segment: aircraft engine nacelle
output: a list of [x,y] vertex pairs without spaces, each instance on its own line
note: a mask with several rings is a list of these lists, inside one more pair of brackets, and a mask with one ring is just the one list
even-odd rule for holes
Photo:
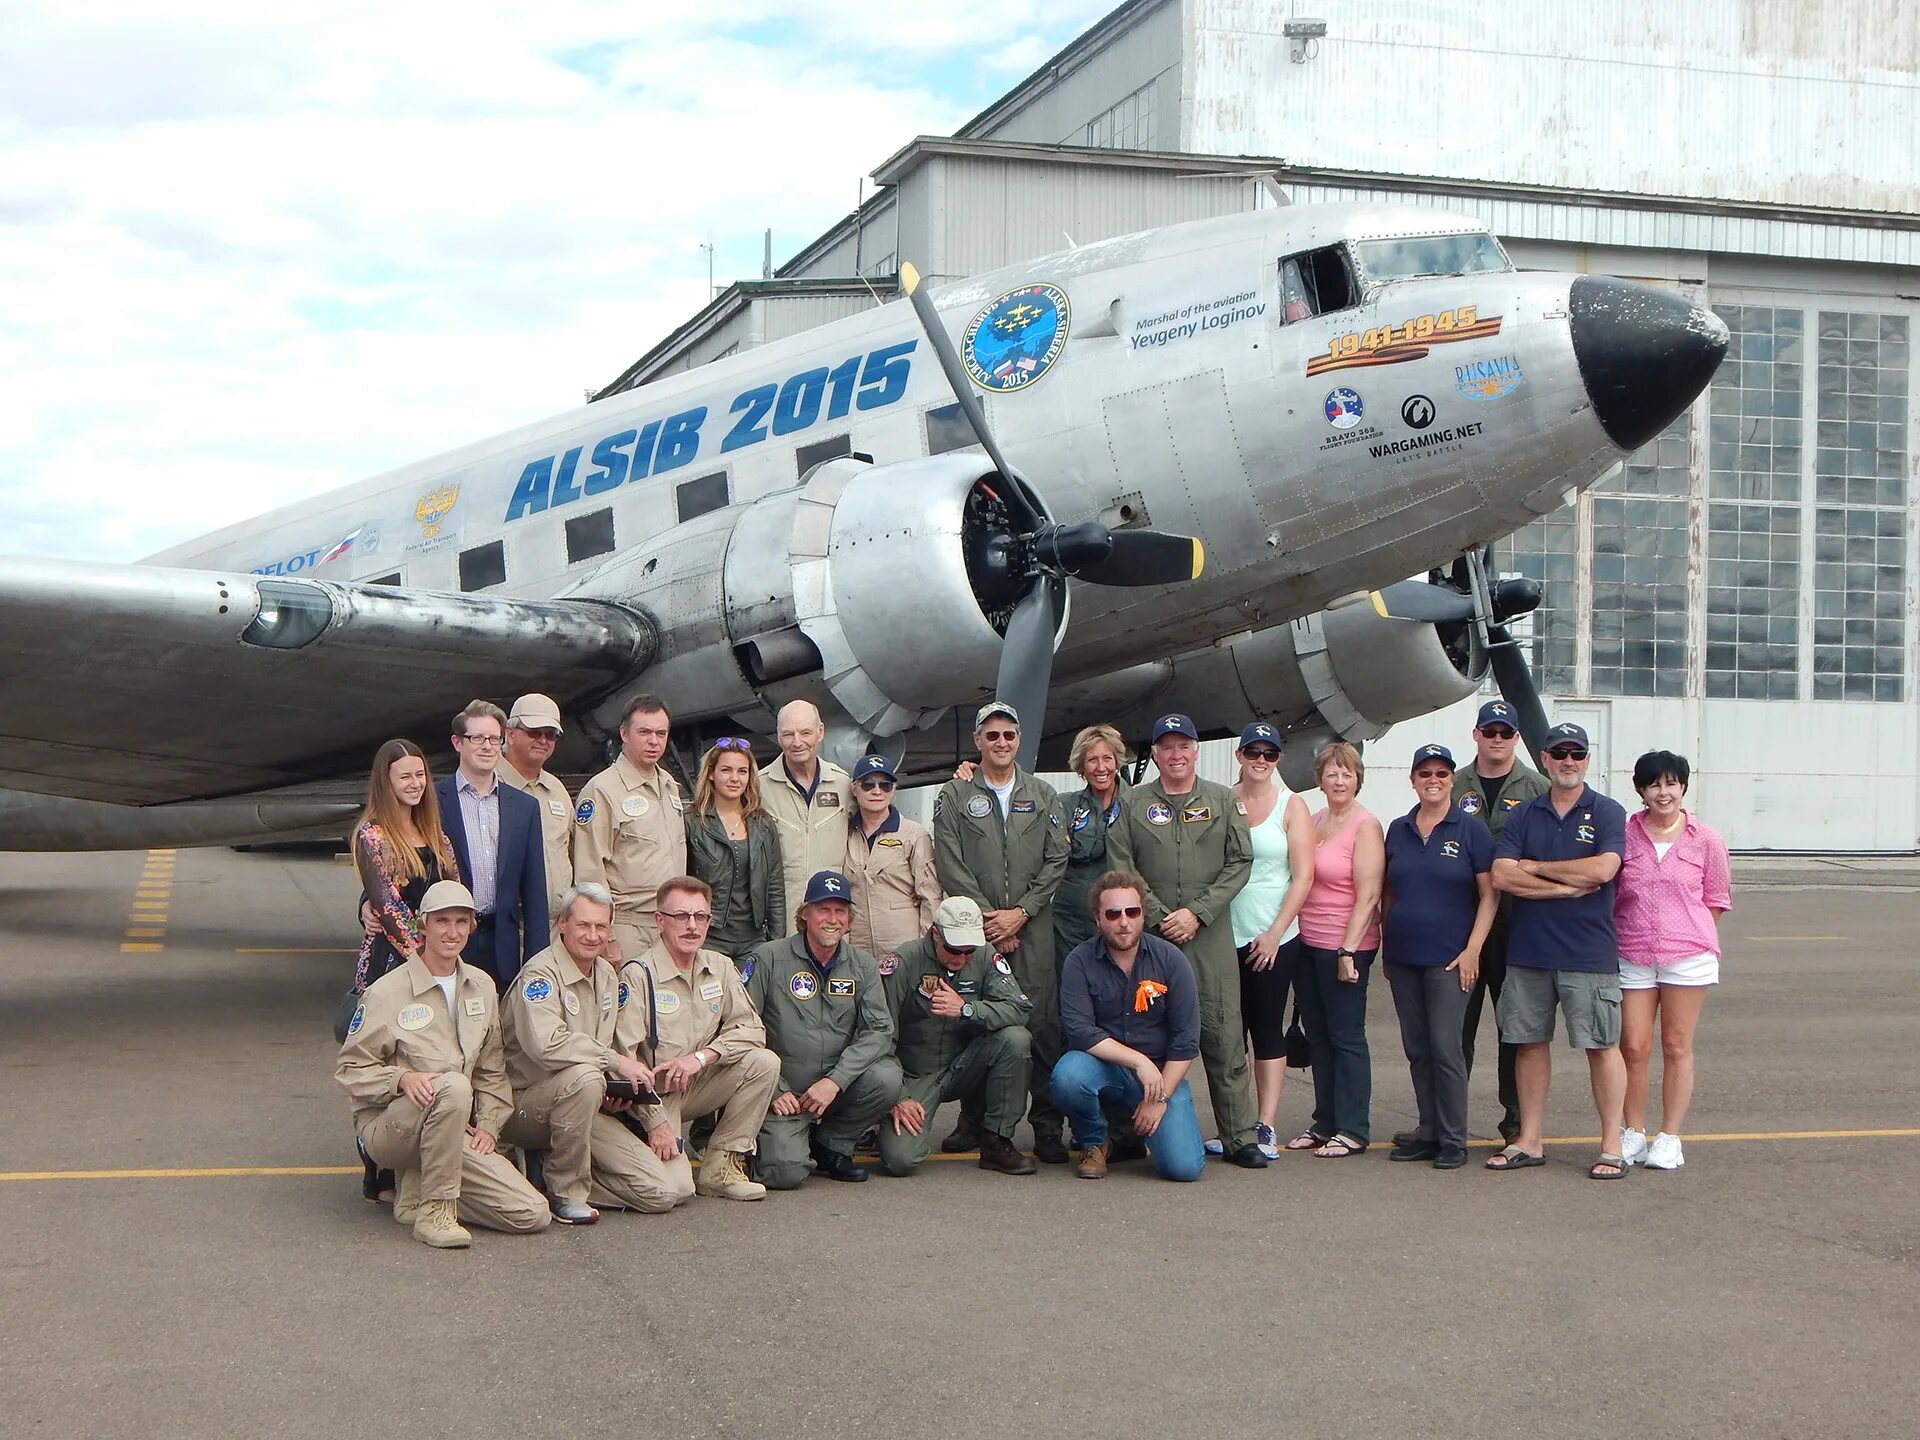
[[646,682],[688,712],[764,716],[764,708],[798,696],[832,700],[870,734],[892,736],[992,692],[1006,619],[1026,583],[1011,573],[1007,529],[992,462],[976,454],[947,454],[879,465],[848,457],[817,465],[800,487],[700,517],[618,557],[576,585],[582,594],[615,595],[654,618],[662,638]]

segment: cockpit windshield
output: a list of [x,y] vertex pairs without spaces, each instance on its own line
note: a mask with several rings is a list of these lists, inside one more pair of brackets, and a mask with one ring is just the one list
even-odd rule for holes
[[1511,270],[1511,264],[1491,234],[1467,233],[1353,242],[1351,249],[1365,285],[1392,280],[1436,276],[1451,276]]

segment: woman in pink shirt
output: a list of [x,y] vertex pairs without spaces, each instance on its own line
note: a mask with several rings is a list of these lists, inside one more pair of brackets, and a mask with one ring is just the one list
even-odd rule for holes
[[1321,1158],[1345,1158],[1362,1153],[1368,1146],[1371,1075],[1365,1021],[1367,979],[1380,939],[1378,912],[1385,867],[1384,835],[1379,821],[1356,801],[1365,773],[1358,751],[1351,744],[1336,742],[1324,746],[1315,756],[1316,781],[1328,804],[1313,816],[1315,847],[1313,881],[1299,915],[1301,949],[1295,983],[1312,1056],[1315,1108],[1310,1129],[1287,1144],[1289,1150],[1310,1149]]
[[[1632,780],[1646,807],[1627,821],[1625,853],[1616,888],[1615,925],[1620,954],[1621,1051],[1628,1069],[1622,1153],[1626,1163],[1670,1170],[1685,1164],[1680,1133],[1692,1095],[1694,1076],[1693,1039],[1708,987],[1717,983],[1719,971],[1718,919],[1730,908],[1730,863],[1722,837],[1682,807],[1691,772],[1686,758],[1668,751],[1653,751],[1639,757]],[[1655,1018],[1659,1021],[1663,1067],[1661,1128],[1650,1144],[1644,1129]]]

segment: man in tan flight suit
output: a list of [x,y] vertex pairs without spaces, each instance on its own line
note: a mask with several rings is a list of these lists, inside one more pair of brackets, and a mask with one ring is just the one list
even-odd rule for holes
[[575,813],[574,882],[603,885],[615,903],[612,960],[643,954],[658,938],[653,916],[659,886],[686,870],[686,841],[683,816],[687,803],[677,782],[659,765],[668,744],[670,720],[664,700],[645,694],[628,701],[619,730],[623,754],[584,787]]
[[645,1082],[649,1071],[615,1047],[618,981],[604,957],[614,908],[603,888],[591,885],[569,888],[557,927],[560,942],[530,958],[502,997],[507,1064],[514,1091],[514,1108],[502,1137],[523,1150],[544,1152],[544,1175],[553,1217],[567,1224],[592,1224],[600,1217],[587,1199],[591,1181],[618,1195],[631,1168],[623,1129],[603,1137],[595,1125],[609,1075]]
[[795,932],[796,897],[803,895],[813,874],[825,870],[840,871],[846,854],[848,818],[854,809],[848,772],[817,754],[827,732],[817,708],[808,701],[795,700],[782,707],[777,716],[777,736],[782,754],[759,772],[762,808],[774,822],[780,839],[785,891],[792,912],[782,918],[786,935]]
[[413,1226],[416,1239],[436,1248],[463,1248],[472,1242],[461,1221],[503,1231],[530,1232],[546,1229],[551,1217],[541,1197],[494,1147],[512,1109],[495,985],[492,978],[459,958],[475,923],[472,893],[454,880],[429,886],[418,909],[422,930],[422,951],[368,987],[349,1025],[335,1077],[352,1098],[356,1133],[371,1158],[399,1173],[394,1219]]
[[505,763],[496,768],[496,778],[531,795],[540,806],[546,875],[549,893],[549,922],[557,920],[562,897],[573,883],[573,802],[564,785],[545,769],[562,732],[560,712],[555,702],[543,694],[529,693],[516,700],[505,724]]
[[[944,893],[975,898],[983,908],[986,940],[1006,959],[1033,1008],[1026,1024],[1031,1036],[1029,1079],[1035,1157],[1045,1164],[1065,1164],[1069,1156],[1062,1137],[1063,1117],[1050,1096],[1051,1068],[1062,1052],[1058,1010],[1059,966],[1053,943],[1052,902],[1066,871],[1070,846],[1063,804],[1051,785],[1016,767],[1020,723],[1012,705],[994,700],[977,711],[973,736],[981,759],[972,780],[949,780],[936,797],[933,822],[936,866]],[[948,1154],[975,1148],[980,1142],[979,1114],[964,1104],[960,1124],[941,1146]]]
[[[764,1198],[767,1187],[749,1178],[746,1168],[780,1077],[780,1059],[766,1046],[766,1031],[732,959],[701,946],[712,920],[712,891],[704,881],[680,876],[663,885],[657,899],[662,941],[644,955],[621,964],[617,1045],[649,1068],[662,1103],[636,1107],[637,1125],[646,1132],[647,1175],[670,1209],[693,1193],[745,1201]],[[718,1112],[703,1155],[698,1185],[694,1185],[685,1151],[686,1130],[693,1120]]]

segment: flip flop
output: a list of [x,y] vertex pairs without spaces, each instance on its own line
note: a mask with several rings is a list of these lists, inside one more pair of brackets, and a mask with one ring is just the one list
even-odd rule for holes
[[1316,1149],[1327,1142],[1328,1137],[1317,1134],[1309,1130],[1287,1142],[1284,1148],[1289,1151],[1296,1151]]
[[[1625,1177],[1629,1171],[1622,1155],[1603,1153],[1587,1172],[1587,1178],[1599,1180],[1617,1180]],[[1613,1173],[1603,1173],[1603,1167],[1612,1169]]]
[[1485,1162],[1485,1168],[1498,1173],[1546,1165],[1545,1154],[1534,1154],[1525,1151],[1516,1144],[1510,1144]]
[[1316,1158],[1348,1158],[1361,1154],[1368,1148],[1366,1143],[1358,1141],[1344,1134],[1335,1134],[1313,1152]]

